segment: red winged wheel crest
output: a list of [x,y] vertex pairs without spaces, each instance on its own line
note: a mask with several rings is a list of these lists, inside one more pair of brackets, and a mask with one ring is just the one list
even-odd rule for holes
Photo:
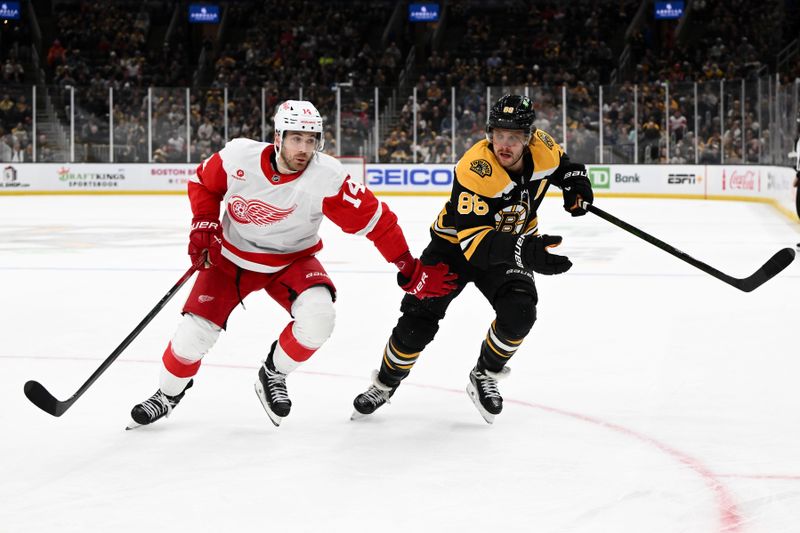
[[282,209],[269,204],[257,199],[248,200],[236,195],[230,198],[227,208],[229,214],[235,221],[241,224],[248,224],[252,223],[259,226],[267,226],[281,221],[285,219],[294,212],[297,206],[295,205],[287,209]]

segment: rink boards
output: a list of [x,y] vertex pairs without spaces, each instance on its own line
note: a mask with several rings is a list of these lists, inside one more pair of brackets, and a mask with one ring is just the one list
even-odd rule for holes
[[[793,182],[795,171],[789,167],[758,165],[588,165],[588,173],[597,196],[665,197],[693,199],[724,199],[767,202],[788,216],[795,219]],[[23,163],[3,165],[0,194],[159,194],[184,193],[190,177],[196,172],[197,164],[154,164]],[[453,180],[453,164],[365,164],[358,158],[341,158],[345,167],[354,179],[366,182],[370,189],[379,193],[403,195],[445,195],[449,193]]]

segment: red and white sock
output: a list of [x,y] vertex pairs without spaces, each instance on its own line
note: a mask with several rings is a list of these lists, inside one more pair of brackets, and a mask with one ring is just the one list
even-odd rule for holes
[[275,369],[282,373],[287,374],[296,369],[299,365],[307,360],[316,352],[318,348],[312,348],[305,346],[298,341],[294,334],[293,329],[295,322],[291,321],[280,334],[276,348],[273,354],[273,362]]
[[186,387],[187,383],[197,374],[202,360],[191,361],[183,358],[176,354],[172,348],[172,344],[170,341],[163,355],[162,360],[163,365],[160,375],[160,388],[163,393],[169,396],[174,396],[181,393]]

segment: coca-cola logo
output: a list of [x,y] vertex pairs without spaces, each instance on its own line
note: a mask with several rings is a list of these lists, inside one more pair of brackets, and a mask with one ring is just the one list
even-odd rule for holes
[[733,170],[730,175],[728,181],[728,188],[732,190],[744,190],[755,191],[757,183],[757,175],[755,171],[751,170],[742,171],[740,170]]

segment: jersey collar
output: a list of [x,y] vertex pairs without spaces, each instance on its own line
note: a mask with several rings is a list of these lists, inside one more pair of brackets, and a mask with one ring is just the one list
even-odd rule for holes
[[268,183],[275,185],[285,184],[295,180],[301,176],[305,170],[289,174],[281,174],[276,168],[275,160],[276,156],[274,144],[268,144],[262,152],[261,159],[261,168]]

